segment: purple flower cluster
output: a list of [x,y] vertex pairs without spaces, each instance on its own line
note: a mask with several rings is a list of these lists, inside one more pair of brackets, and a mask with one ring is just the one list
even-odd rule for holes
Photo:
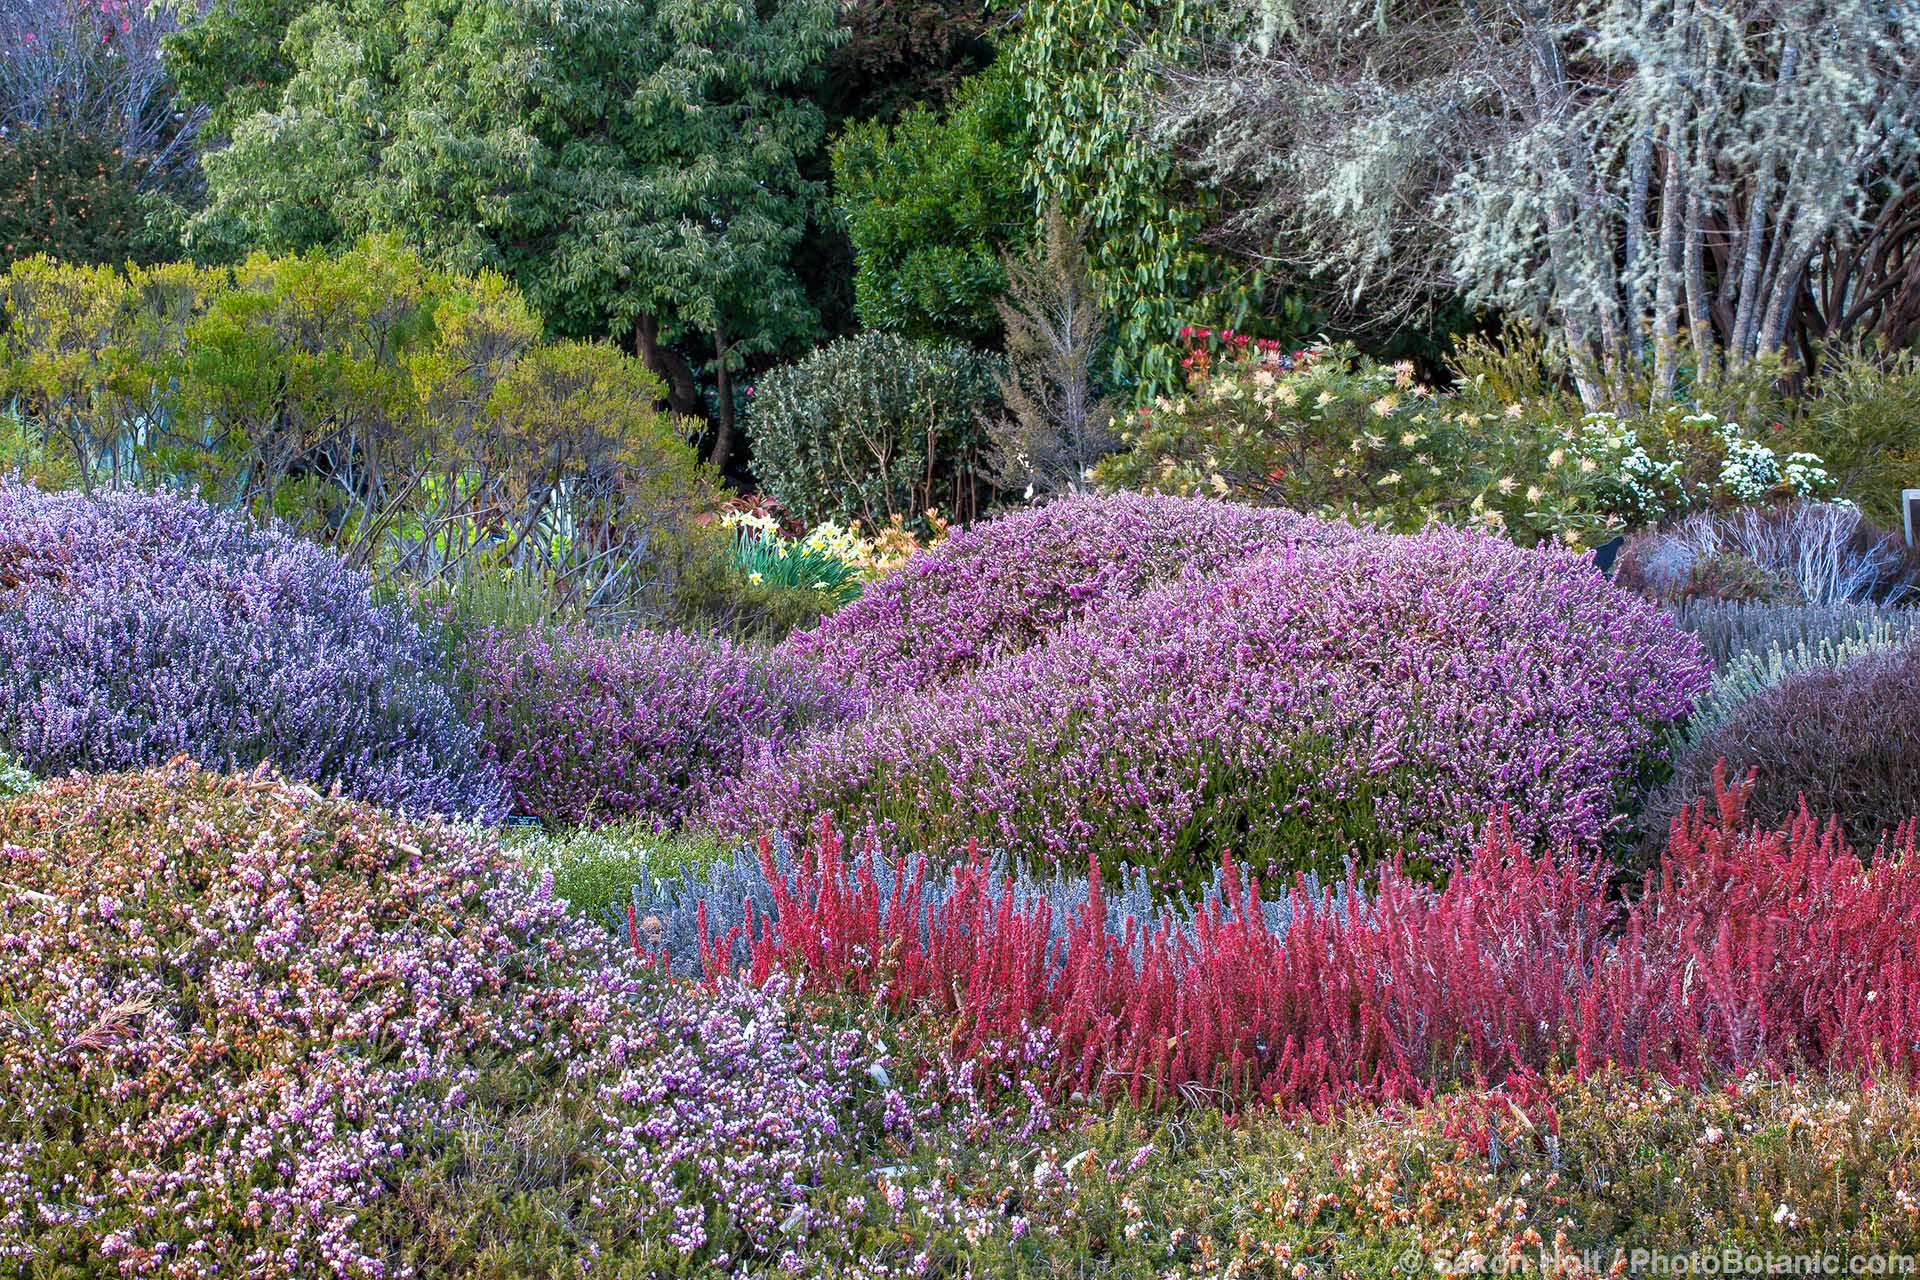
[[1328,544],[1360,536],[1351,526],[1212,500],[1121,493],[1109,496],[1081,495],[969,527],[919,556],[810,630],[787,638],[783,649],[879,696],[916,691],[990,660],[1033,647],[1069,621],[1107,604],[1136,596],[1157,582],[1218,571],[1263,550],[1298,542]]
[[327,549],[221,512],[196,499],[157,493],[48,493],[0,479],[0,687],[0,745],[38,775],[142,767],[184,753],[215,767],[249,767],[264,761],[295,777],[406,810],[492,817],[504,810],[504,793],[475,753],[475,740],[436,673],[434,647],[400,607],[375,603],[368,580]]
[[1133,863],[1188,881],[1209,871],[1225,848],[1256,869],[1285,870],[1405,852],[1442,861],[1463,850],[1490,812],[1507,805],[1521,837],[1592,844],[1620,823],[1630,776],[1710,681],[1707,658],[1662,610],[1611,588],[1584,559],[1455,530],[1408,537],[1303,538],[1208,578],[1189,577],[1091,612],[1048,642],[882,708],[752,770],[711,809],[715,826],[734,835],[803,831],[821,811],[875,824],[890,844],[938,852],[960,849],[967,840],[1071,867]]
[[636,629],[610,637],[579,628],[536,630],[491,632],[479,638],[469,661],[482,758],[494,764],[512,791],[516,810],[554,822],[593,822],[642,817],[670,824],[704,801],[712,789],[763,758],[771,743],[784,742],[818,724],[836,722],[860,711],[861,701],[791,661],[720,640]]

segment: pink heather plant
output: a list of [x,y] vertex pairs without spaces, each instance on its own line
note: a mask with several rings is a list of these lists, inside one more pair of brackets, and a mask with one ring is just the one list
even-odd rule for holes
[[516,811],[558,823],[602,822],[640,817],[671,825],[706,799],[713,788],[764,757],[770,743],[787,742],[815,725],[835,723],[859,711],[862,703],[793,661],[720,640],[638,630],[607,637],[582,628],[535,630],[492,632],[482,636],[469,660],[475,717],[481,729],[481,757],[494,764],[512,790]]
[[0,747],[38,775],[149,767],[184,752],[211,766],[249,768],[264,761],[292,776],[390,806],[493,819],[505,810],[505,793],[475,752],[476,740],[438,677],[436,649],[402,609],[374,601],[369,580],[329,550],[191,499],[162,493],[43,493],[19,482],[0,480],[0,716]]
[[959,530],[931,551],[921,554],[809,631],[789,636],[782,649],[878,696],[911,692],[1036,644],[1072,620],[1112,601],[1134,597],[1157,582],[1218,571],[1265,549],[1293,543],[1335,543],[1364,536],[1347,525],[1216,501],[1123,493],[1110,496],[1075,496]]
[[968,1102],[969,1071],[915,1081],[870,1024],[823,1025],[781,980],[700,988],[649,971],[468,828],[411,822],[265,776],[223,777],[184,763],[153,772],[56,781],[0,808],[0,1272],[20,1275],[253,1278],[572,1275],[585,1259],[607,1275],[909,1276],[931,1230],[956,1242],[992,1230],[994,1213],[957,1201],[920,1154],[1001,1119]]
[[1130,863],[1191,884],[1228,849],[1256,870],[1338,869],[1344,857],[1375,858],[1398,851],[1440,863],[1465,850],[1489,811],[1510,807],[1519,839],[1596,845],[1621,823],[1629,780],[1710,679],[1707,658],[1662,610],[1611,588],[1585,559],[1454,530],[1409,537],[1307,538],[1209,578],[1180,580],[1091,612],[1044,643],[816,737],[751,770],[710,809],[713,823],[734,836],[801,832],[823,811],[875,824],[889,844],[951,855],[969,842],[1068,867]]

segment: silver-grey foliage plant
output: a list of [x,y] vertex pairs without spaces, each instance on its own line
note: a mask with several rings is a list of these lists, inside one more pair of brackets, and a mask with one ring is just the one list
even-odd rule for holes
[[1920,330],[1920,284],[1900,269],[1920,231],[1920,0],[1415,0],[1245,0],[1241,24],[1194,65],[1166,67],[1159,128],[1232,194],[1230,231],[1254,251],[1335,280],[1348,300],[1374,307],[1447,293],[1555,325],[1564,335],[1584,401],[1593,409],[1627,407],[1650,367],[1657,393],[1672,392],[1689,347],[1700,373],[1777,353],[1803,358],[1814,342],[1857,333],[1899,348]]
[[[733,934],[749,917],[762,922],[775,916],[775,898],[756,845],[744,844],[728,856],[699,870],[683,865],[676,874],[632,887],[632,921],[621,903],[609,909],[609,923],[624,935],[630,926],[642,932],[642,945],[667,952],[673,972],[700,973],[699,923],[702,905],[710,943],[719,943],[733,935],[729,960],[739,964],[746,956],[746,933]],[[1086,874],[1033,875],[998,853],[988,860],[988,877],[995,907],[1010,898],[1015,909],[1028,909],[1042,900],[1048,905],[1052,945],[1063,948],[1072,923],[1087,905],[1092,886]],[[1198,899],[1177,898],[1170,902],[1151,890],[1144,870],[1124,868],[1117,884],[1103,885],[1107,930],[1116,938],[1125,936],[1129,922],[1152,927],[1164,918],[1190,933],[1199,906],[1217,907],[1226,900],[1222,871]],[[920,854],[900,862],[873,848],[848,857],[857,869],[862,864],[873,877],[883,900],[890,897],[900,876],[920,878],[922,925],[953,895],[957,882],[952,868],[928,865]],[[1264,887],[1260,903],[1268,929],[1283,935],[1292,919],[1292,897],[1283,886]],[[1300,882],[1310,898],[1331,894],[1335,910],[1345,912],[1353,898],[1347,882],[1328,887],[1310,872]],[[796,868],[794,846],[782,837],[769,844],[775,874],[790,881]]]

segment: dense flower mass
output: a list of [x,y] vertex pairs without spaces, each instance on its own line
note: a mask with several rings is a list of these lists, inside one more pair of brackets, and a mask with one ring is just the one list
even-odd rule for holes
[[1038,643],[1072,620],[1102,605],[1138,594],[1158,581],[1216,572],[1262,550],[1291,542],[1332,543],[1360,536],[1347,526],[1208,500],[1120,494],[1108,497],[1076,496],[970,527],[910,561],[812,630],[789,637],[783,648],[879,695],[910,692]]
[[583,629],[537,630],[496,631],[479,639],[471,658],[474,710],[481,728],[481,751],[511,787],[517,811],[555,822],[599,822],[635,817],[674,823],[719,785],[762,757],[769,743],[786,740],[821,722],[833,723],[857,712],[861,702],[789,660],[719,640],[637,629],[608,637]]
[[1209,578],[1187,578],[1090,612],[1051,640],[812,740],[752,771],[713,808],[716,823],[743,836],[803,830],[821,811],[872,819],[891,842],[940,853],[978,843],[1068,865],[1133,863],[1191,882],[1228,849],[1257,869],[1338,868],[1345,857],[1375,858],[1399,849],[1438,861],[1464,850],[1489,812],[1508,805],[1521,836],[1595,845],[1621,821],[1633,772],[1709,682],[1708,665],[1697,644],[1656,608],[1613,590],[1583,559],[1450,530],[1410,537],[1316,538],[1303,539]]
[[107,776],[50,784],[0,810],[0,857],[10,889],[0,900],[0,1005],[20,1016],[0,1019],[0,1205],[0,1256],[25,1269],[100,1268],[131,1276],[171,1274],[176,1257],[194,1274],[379,1275],[383,1256],[354,1224],[383,1200],[434,1130],[450,1122],[488,1055],[532,1055],[563,1039],[573,997],[561,991],[523,1000],[517,984],[536,982],[545,958],[527,939],[552,937],[555,952],[591,960],[597,940],[567,922],[562,907],[507,884],[488,848],[454,828],[390,822],[371,809],[264,778],[218,777],[179,765],[151,775]]
[[56,781],[0,810],[0,1271],[51,1276],[335,1278],[573,1274],[585,1258],[615,1276],[779,1273],[816,1277],[912,1275],[930,1230],[972,1239],[994,1224],[948,1193],[916,1149],[950,1147],[995,1120],[972,1090],[985,1079],[963,1063],[914,1081],[889,1040],[857,1019],[832,1026],[802,1007],[784,979],[703,987],[663,980],[464,827],[411,822],[262,775],[222,777],[183,763],[153,772]]
[[328,550],[190,499],[158,493],[44,493],[16,482],[0,481],[0,686],[0,745],[39,775],[142,767],[184,752],[210,765],[245,768],[266,761],[292,776],[410,811],[496,816],[505,805],[499,785],[476,755],[474,738],[435,673],[435,648],[400,608],[375,603],[368,580]]

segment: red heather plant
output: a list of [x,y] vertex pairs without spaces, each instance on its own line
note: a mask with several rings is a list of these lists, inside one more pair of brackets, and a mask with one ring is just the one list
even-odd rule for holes
[[[1626,1048],[1621,1028],[1640,1023],[1673,1045],[1672,1055],[1726,1067],[1810,1063],[1869,1073],[1887,1066],[1911,1074],[1920,1057],[1920,860],[1915,857],[1916,820],[1910,817],[1884,836],[1867,864],[1850,849],[1840,819],[1817,823],[1804,804],[1787,825],[1749,824],[1747,814],[1757,790],[1754,777],[1728,787],[1723,766],[1713,774],[1714,796],[1676,817],[1656,887],[1636,906],[1625,934],[1582,1012],[1583,1054],[1611,1040]],[[1660,1055],[1647,1053],[1648,1065],[1665,1066]]]
[[1095,854],[1109,873],[1122,863],[1146,868],[1159,883],[1197,884],[1226,850],[1263,875],[1312,868],[1336,875],[1347,856],[1369,863],[1399,851],[1441,865],[1469,847],[1487,812],[1509,806],[1518,838],[1595,846],[1621,823],[1631,781],[1711,678],[1704,654],[1661,609],[1611,588],[1586,559],[1455,530],[1303,541],[1203,578],[1184,578],[1089,613],[1045,643],[894,703],[752,769],[709,810],[714,825],[736,836],[803,830],[819,812],[855,815],[891,844],[948,856],[974,839],[1025,860],[1078,868]]
[[1091,893],[1060,940],[1046,899],[1018,899],[975,853],[935,903],[922,899],[923,863],[882,892],[869,859],[847,857],[831,827],[789,876],[778,874],[769,844],[761,849],[775,907],[721,938],[701,937],[710,977],[725,971],[742,935],[752,979],[797,970],[817,989],[841,989],[950,1018],[954,1052],[993,1060],[1041,1040],[1052,1054],[1047,1076],[1057,1093],[1152,1102],[1182,1096],[1236,1106],[1256,1101],[1319,1112],[1345,1099],[1418,1099],[1457,1082],[1484,1084],[1515,1072],[1628,1065],[1692,1080],[1711,1070],[1914,1067],[1920,1056],[1920,871],[1911,823],[1869,869],[1805,815],[1786,831],[1744,827],[1744,784],[1679,820],[1657,890],[1616,922],[1605,863],[1579,855],[1533,854],[1503,816],[1439,891],[1389,866],[1365,898],[1351,881],[1342,895],[1313,896],[1297,881],[1279,927],[1261,907],[1259,886],[1226,869],[1226,893],[1192,918],[1108,920],[1096,863]]
[[641,629],[608,636],[577,628],[490,632],[482,636],[468,662],[474,714],[481,729],[481,757],[495,765],[512,790],[516,811],[558,823],[602,822],[640,817],[671,825],[705,800],[713,788],[762,758],[772,743],[789,741],[815,725],[834,723],[859,711],[860,701],[792,661],[725,641]]
[[1154,584],[1186,574],[1210,574],[1265,549],[1294,542],[1332,543],[1363,536],[1349,526],[1217,501],[1123,493],[1104,497],[1077,495],[956,531],[937,547],[912,559],[812,630],[788,637],[782,648],[878,695],[910,693],[1041,642],[1068,623],[1109,602],[1134,597]]

